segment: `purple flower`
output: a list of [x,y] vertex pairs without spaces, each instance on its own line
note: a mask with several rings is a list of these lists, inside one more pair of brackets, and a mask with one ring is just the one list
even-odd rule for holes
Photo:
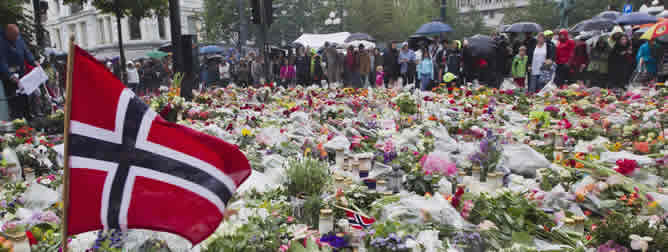
[[629,252],[631,251],[627,248],[618,244],[611,240],[599,246],[596,251],[599,252],[611,252],[615,251],[616,252]]

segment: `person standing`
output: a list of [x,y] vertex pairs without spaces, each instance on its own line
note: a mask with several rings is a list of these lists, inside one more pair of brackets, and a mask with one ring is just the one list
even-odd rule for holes
[[574,54],[575,46],[575,42],[571,39],[570,39],[568,31],[563,28],[559,33],[559,44],[557,45],[556,56],[556,60],[557,68],[554,81],[556,85],[560,86],[564,84],[568,81],[570,69],[569,64],[573,58]]
[[337,78],[337,68],[336,64],[337,60],[337,54],[336,50],[333,45],[329,44],[329,42],[325,42],[325,49],[324,54],[326,58],[326,63],[328,84],[332,84],[338,81]]
[[526,75],[528,58],[527,53],[527,47],[523,46],[519,48],[519,52],[514,58],[512,64],[512,71],[511,69],[513,79],[516,85],[521,88],[524,88],[525,84]]
[[27,73],[26,64],[33,66],[39,66],[39,63],[28,49],[23,39],[20,34],[20,30],[16,24],[7,24],[4,30],[0,30],[0,79],[4,87],[5,94],[8,100],[10,115],[11,119],[18,119],[23,118],[30,119],[28,96],[23,94],[16,94],[19,87],[19,78]]
[[364,45],[360,44],[359,47],[360,54],[359,63],[359,70],[361,78],[361,85],[364,89],[365,88],[369,86],[369,75],[371,71],[371,59],[368,50],[365,49]]
[[630,41],[626,35],[622,35],[615,43],[612,49],[608,58],[608,62],[610,81],[610,88],[624,88],[628,82],[633,69],[629,66],[633,65],[634,58],[632,53],[632,49]]
[[541,74],[541,69],[545,64],[546,60],[550,60],[554,57],[552,54],[553,51],[549,49],[549,44],[546,42],[545,37],[542,33],[539,33],[537,37],[537,43],[535,48],[534,48],[532,60],[530,62],[530,71],[529,88],[528,93],[534,93],[538,92],[543,88],[544,84],[539,81],[539,78]]
[[[410,63],[415,61],[415,53],[411,50],[408,48],[408,44],[407,43],[403,43],[399,54],[398,61],[400,65],[400,70],[401,76],[405,85],[411,84],[412,80],[411,73],[410,74],[409,67]],[[423,58],[425,57],[423,54]],[[431,61],[431,57],[429,57],[430,59]],[[433,68],[433,64],[432,62],[432,66]],[[429,55],[431,54],[426,54]]]
[[570,62],[570,67],[571,77],[568,79],[574,80],[578,82],[578,84],[583,84],[585,79],[584,72],[590,61],[589,56],[587,52],[587,46],[585,41],[580,40],[576,41],[576,45],[573,58]]
[[383,65],[385,82],[387,88],[391,88],[395,86],[399,75],[398,52],[396,48],[396,44],[394,42],[390,42],[383,55]]
[[433,72],[434,67],[431,58],[429,54],[429,50],[426,48],[422,48],[422,59],[417,67],[418,78],[420,81],[420,90],[423,91],[429,90],[431,82],[432,82],[434,73]]
[[223,88],[227,86],[229,82],[231,77],[230,72],[230,67],[228,63],[229,62],[224,61],[218,65],[221,78]]
[[136,93],[139,87],[140,81],[138,70],[135,66],[135,65],[132,61],[128,61],[127,64],[127,85],[132,91]]
[[321,82],[324,78],[324,73],[321,62],[321,56],[316,54],[314,57],[313,70],[312,80],[314,85],[319,86],[321,85]]
[[608,88],[608,73],[609,55],[611,50],[608,43],[604,37],[600,37],[597,41],[594,46],[591,50],[590,55],[591,60],[588,69],[588,77],[589,85],[602,88]]
[[310,67],[310,61],[307,55],[306,56],[305,48],[300,46],[297,50],[297,55],[295,59],[296,71],[297,77],[297,81],[299,85],[305,86],[309,83]]

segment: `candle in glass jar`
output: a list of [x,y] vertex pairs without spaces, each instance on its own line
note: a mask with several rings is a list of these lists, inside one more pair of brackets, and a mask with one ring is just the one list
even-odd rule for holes
[[318,224],[320,234],[326,234],[332,231],[333,231],[334,225],[333,211],[330,209],[322,209],[321,211],[320,209],[319,226]]
[[35,173],[33,169],[31,168],[25,168],[24,171],[25,180],[29,182],[31,182],[35,180]]
[[336,151],[336,155],[335,159],[336,161],[336,165],[338,169],[343,169],[344,167],[345,160],[345,156],[344,149],[337,149]]
[[378,180],[376,183],[376,191],[380,193],[386,192],[387,190],[386,186],[387,182],[384,180]]

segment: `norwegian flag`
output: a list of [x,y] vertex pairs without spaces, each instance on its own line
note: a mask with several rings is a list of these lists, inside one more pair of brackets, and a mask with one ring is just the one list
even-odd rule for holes
[[221,140],[166,121],[160,117],[130,91],[101,64],[80,48],[75,47],[72,82],[70,142],[69,149],[71,175],[69,196],[70,202],[67,234],[72,235],[100,229],[145,229],[168,232],[180,235],[195,244],[201,242],[216,230],[223,218],[223,213],[227,203],[237,189],[251,173],[249,162],[238,148]]
[[374,218],[367,217],[357,212],[353,211],[349,209],[345,209],[349,224],[353,229],[361,230],[369,227],[375,222]]

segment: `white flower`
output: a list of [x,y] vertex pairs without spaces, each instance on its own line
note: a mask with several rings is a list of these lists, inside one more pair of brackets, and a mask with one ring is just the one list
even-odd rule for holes
[[44,185],[48,185],[52,183],[52,180],[48,178],[43,178],[45,179],[40,180],[40,183]]
[[481,231],[486,231],[492,229],[497,229],[496,225],[492,222],[488,220],[486,220],[484,221],[478,225],[478,229]]
[[653,239],[650,237],[640,237],[639,235],[633,234],[628,237],[632,239],[631,244],[631,248],[634,250],[641,250],[644,252],[646,252],[648,248],[648,242],[651,242]]

